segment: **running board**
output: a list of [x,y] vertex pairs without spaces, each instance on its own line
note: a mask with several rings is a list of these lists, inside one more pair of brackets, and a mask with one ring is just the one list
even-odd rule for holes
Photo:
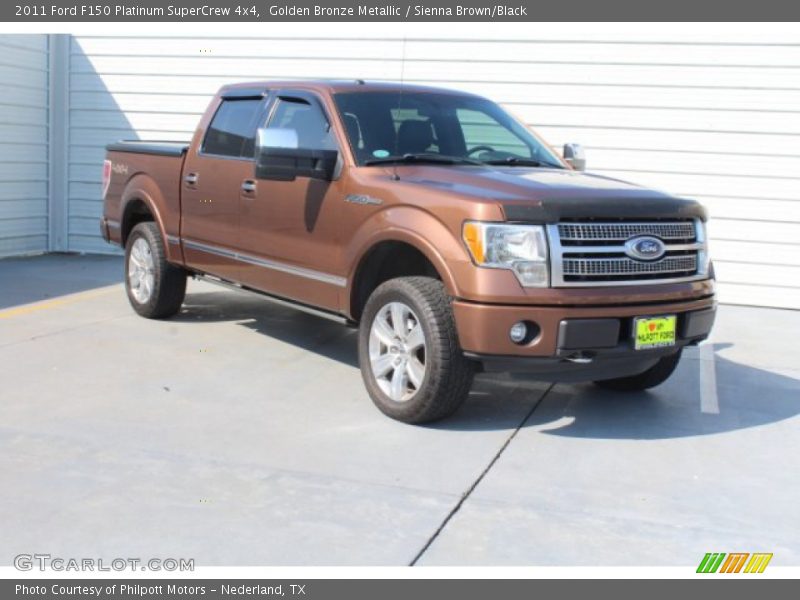
[[313,307],[302,303],[289,300],[264,292],[253,289],[209,275],[203,274],[195,273],[191,275],[195,279],[210,283],[235,291],[246,292],[281,306],[301,311],[318,317],[327,319],[348,326],[353,326],[354,323],[340,314]]

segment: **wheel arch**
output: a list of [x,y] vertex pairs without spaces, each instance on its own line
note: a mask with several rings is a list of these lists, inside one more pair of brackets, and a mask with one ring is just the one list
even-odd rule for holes
[[458,289],[452,274],[440,252],[426,239],[416,232],[398,228],[391,228],[372,238],[362,247],[348,280],[345,308],[349,317],[355,321],[359,320],[364,305],[371,292],[381,283],[395,277],[422,275],[434,277],[442,282],[449,295],[458,296]]
[[139,222],[154,221],[158,227],[169,260],[173,262],[183,262],[181,257],[172,255],[174,250],[169,244],[163,216],[160,208],[164,201],[163,196],[156,182],[150,177],[142,173],[131,178],[123,191],[121,201],[120,243],[124,249],[131,231]]

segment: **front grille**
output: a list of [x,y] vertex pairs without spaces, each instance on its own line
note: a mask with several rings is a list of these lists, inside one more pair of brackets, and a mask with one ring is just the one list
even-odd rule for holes
[[642,262],[626,258],[602,258],[598,259],[576,258],[568,258],[563,260],[563,272],[565,277],[585,277],[593,279],[601,277],[611,280],[617,277],[625,279],[635,275],[650,275],[655,274],[667,276],[692,275],[697,269],[697,256],[687,256],[669,257],[653,262]]
[[695,230],[694,223],[690,221],[682,222],[616,223],[558,223],[559,236],[562,243],[573,241],[623,241],[638,235],[650,235],[658,237],[663,240],[695,240]]
[[[547,227],[550,244],[551,282],[554,287],[613,285],[630,285],[699,279],[705,277],[698,270],[700,256],[706,249],[700,225],[693,220],[679,221],[627,222],[563,222]],[[659,260],[641,260],[626,253],[625,244],[626,240],[644,235],[656,237],[664,243],[666,252]]]

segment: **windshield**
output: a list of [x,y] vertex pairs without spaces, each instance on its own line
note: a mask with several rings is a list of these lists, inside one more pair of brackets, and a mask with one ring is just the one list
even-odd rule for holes
[[456,94],[417,92],[370,92],[336,93],[334,98],[344,124],[349,141],[359,165],[384,163],[411,157],[443,164],[464,164],[469,163],[506,164],[510,166],[540,166],[564,168],[559,158],[530,132],[496,104],[483,98]]

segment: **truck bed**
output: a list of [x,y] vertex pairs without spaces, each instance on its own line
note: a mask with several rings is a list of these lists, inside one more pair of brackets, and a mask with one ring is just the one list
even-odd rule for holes
[[[177,240],[180,233],[180,187],[184,160],[188,153],[189,143],[180,141],[121,141],[107,145],[106,159],[110,180],[104,194],[104,206],[101,230],[105,238],[115,243],[124,244],[124,238],[128,227],[124,210],[126,206],[133,211],[146,210],[159,216],[159,222],[168,241]],[[167,243],[167,252],[169,259],[178,263],[183,262],[178,244]],[[123,204],[126,194],[126,189],[134,178],[137,191],[136,202]]]
[[137,140],[125,140],[107,145],[106,151],[135,153],[166,156],[180,156],[187,152],[189,147],[189,142],[177,141],[159,141]]

